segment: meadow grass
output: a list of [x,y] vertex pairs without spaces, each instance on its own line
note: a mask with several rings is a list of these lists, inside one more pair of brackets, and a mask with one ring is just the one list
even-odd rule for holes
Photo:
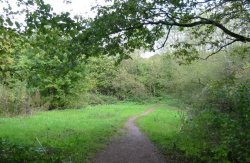
[[145,117],[138,119],[137,124],[139,127],[149,138],[153,142],[158,146],[165,155],[168,155],[170,151],[171,153],[175,147],[177,138],[179,135],[179,133],[181,125],[181,120],[184,115],[185,117],[185,112],[174,106],[166,104],[162,105],[160,105],[156,107],[157,109],[153,112]]
[[131,116],[137,114],[149,108],[150,105],[141,105],[130,103],[121,103],[123,104],[105,105],[94,106],[76,110],[61,110],[41,112],[31,116],[21,116],[13,118],[0,118],[0,136],[1,140],[0,149],[0,158],[6,161],[29,161],[30,159],[34,160],[53,161],[59,160],[70,161],[88,161],[90,157],[104,146],[113,135],[116,134],[119,128],[123,127],[125,121]]

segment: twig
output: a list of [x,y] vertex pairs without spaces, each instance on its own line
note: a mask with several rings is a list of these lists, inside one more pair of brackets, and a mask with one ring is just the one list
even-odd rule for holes
[[39,144],[42,148],[44,152],[45,154],[46,152],[46,151],[44,147],[42,145],[38,138],[36,136],[36,139]]

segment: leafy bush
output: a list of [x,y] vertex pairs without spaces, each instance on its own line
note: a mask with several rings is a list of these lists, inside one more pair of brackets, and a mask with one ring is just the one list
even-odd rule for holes
[[144,99],[146,98],[148,93],[146,87],[140,81],[136,80],[135,76],[131,74],[129,74],[125,71],[120,71],[119,75],[112,81],[115,92],[115,96],[119,98],[117,99],[124,100],[137,100]]
[[49,105],[45,103],[44,102],[41,97],[39,91],[35,91],[34,93],[30,93],[23,83],[18,82],[20,83],[16,83],[14,87],[10,88],[4,85],[0,84],[0,115],[9,115],[28,114],[32,114],[33,111],[36,110],[46,109]]
[[88,104],[92,105],[105,104],[113,104],[118,102],[118,99],[116,97],[104,95],[96,93],[97,94],[92,93],[88,93],[81,95],[85,97],[83,97],[87,103]]
[[200,161],[211,162],[249,162],[249,155],[250,133],[248,129],[250,122],[250,117],[249,119],[250,111],[249,107],[250,105],[250,81],[248,80],[238,83],[232,81],[228,79],[226,80],[214,82],[208,86],[206,91],[204,93],[204,101],[195,107],[200,109],[192,109],[191,117],[184,125],[183,132],[179,146],[185,151],[187,155],[196,158]]

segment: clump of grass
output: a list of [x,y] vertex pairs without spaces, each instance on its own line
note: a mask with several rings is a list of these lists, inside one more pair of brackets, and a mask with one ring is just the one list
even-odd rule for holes
[[154,142],[157,144],[160,144],[162,148],[167,149],[172,147],[173,145],[173,141],[172,143],[173,138],[177,135],[179,130],[180,130],[181,124],[181,117],[180,112],[177,108],[169,106],[160,106],[160,108],[156,109],[154,112],[149,115],[138,120],[138,125],[152,140]]
[[185,116],[186,113],[180,109],[176,107],[172,106],[172,102],[170,106],[166,104],[158,106],[158,108],[152,113],[147,116],[142,118],[137,121],[138,126],[159,148],[166,156],[168,160],[180,162],[186,162],[184,161],[188,158],[182,158],[185,156],[182,151],[180,151],[178,147],[179,145],[177,141],[178,136],[180,136],[180,133],[182,125],[182,121]]

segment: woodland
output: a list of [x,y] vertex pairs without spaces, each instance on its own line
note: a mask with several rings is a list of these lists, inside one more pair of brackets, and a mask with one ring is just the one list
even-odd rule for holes
[[[82,15],[73,15],[68,12],[55,13],[52,6],[44,0],[16,0],[14,4],[6,0],[0,0],[0,79],[0,162],[89,162],[97,152],[104,148],[109,139],[116,134],[128,118],[141,112],[153,105],[157,108],[155,112],[138,120],[138,126],[160,150],[166,158],[170,158],[174,162],[220,162],[245,163],[250,162],[250,5],[250,0],[111,0],[107,0],[108,5],[97,5],[91,10],[97,14],[94,18],[87,18]],[[142,56],[147,50],[156,53],[148,59]]]

